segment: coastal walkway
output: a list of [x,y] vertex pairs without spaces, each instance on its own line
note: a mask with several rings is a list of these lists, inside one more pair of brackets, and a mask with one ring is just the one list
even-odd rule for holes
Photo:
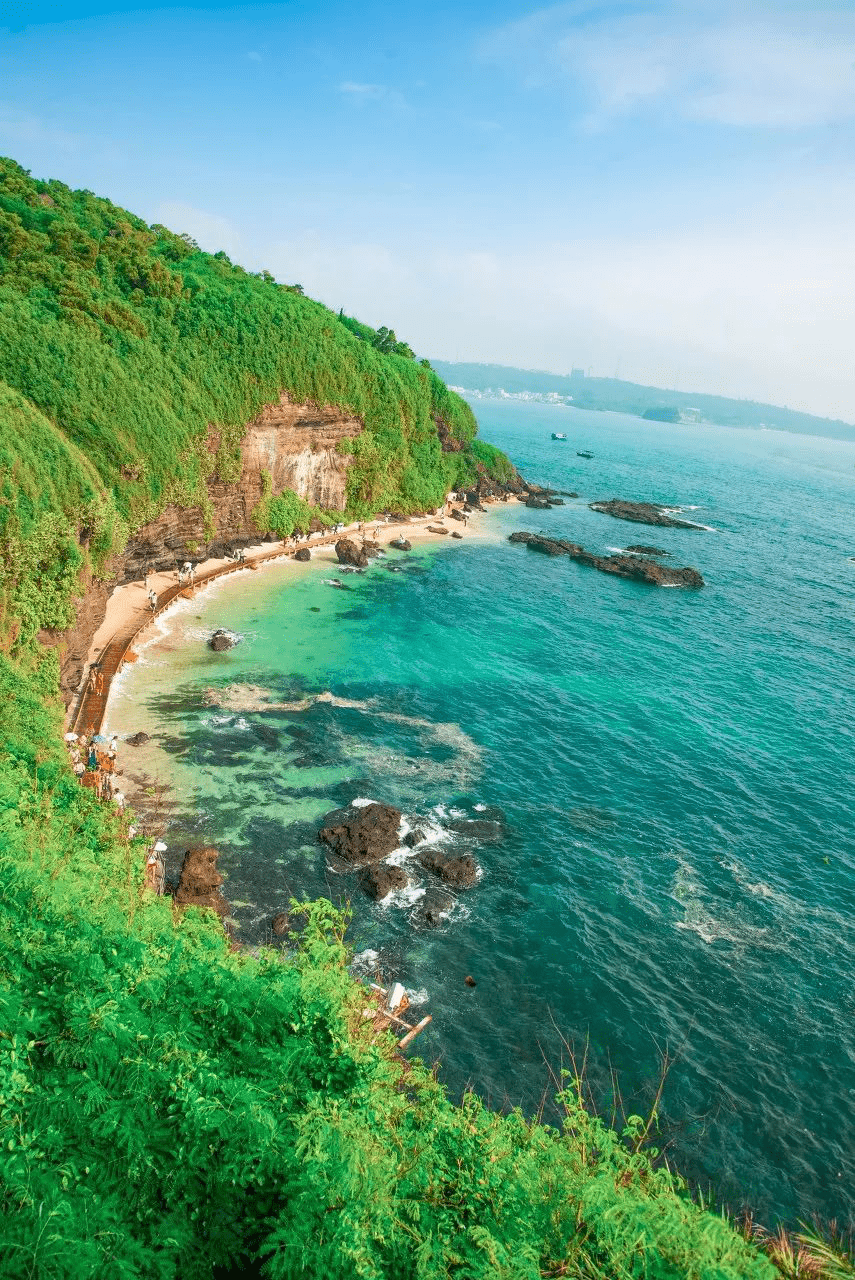
[[[351,525],[337,533],[314,535],[298,544],[277,543],[268,551],[247,552],[244,562],[216,561],[208,569],[200,568],[193,586],[187,586],[176,581],[158,591],[158,606],[153,612],[146,599],[145,582],[138,581],[127,584],[128,589],[136,586],[141,591],[140,604],[108,640],[100,652],[84,671],[83,683],[68,721],[68,728],[79,735],[91,736],[100,732],[105,715],[113,678],[120,672],[126,661],[134,661],[133,644],[177,599],[191,599],[200,590],[216,579],[235,573],[256,570],[262,565],[278,559],[292,558],[298,550],[333,545],[342,537],[352,537],[359,527]],[[371,522],[373,527],[363,526],[364,538],[375,536],[380,528],[390,528],[389,524]],[[101,679],[93,689],[89,673],[94,666],[100,669]],[[169,573],[177,579],[177,569]]]

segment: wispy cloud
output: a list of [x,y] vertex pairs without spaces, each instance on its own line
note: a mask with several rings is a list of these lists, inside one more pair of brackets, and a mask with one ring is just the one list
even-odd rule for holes
[[0,140],[7,140],[14,145],[25,144],[46,145],[68,153],[79,150],[85,141],[83,136],[55,125],[10,104],[0,103]]
[[247,59],[254,62],[259,63],[263,62],[263,57],[261,53],[255,50],[247,52],[246,56]]
[[339,93],[354,102],[383,102],[391,106],[400,107],[405,105],[405,100],[403,96],[398,90],[386,85],[381,84],[346,81],[339,85]]
[[560,77],[585,99],[591,123],[602,124],[628,114],[657,110],[696,120],[743,127],[798,128],[855,120],[855,10],[838,4],[764,3],[745,6],[732,1],[661,2],[628,7],[607,3],[559,5],[539,10],[492,33],[482,46],[482,56],[514,67],[530,84]]

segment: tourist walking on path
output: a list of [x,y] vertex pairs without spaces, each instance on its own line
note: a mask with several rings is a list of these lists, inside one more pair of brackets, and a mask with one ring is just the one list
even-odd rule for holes
[[149,606],[153,615],[156,613],[158,605],[158,595],[153,589],[149,589],[148,596]]

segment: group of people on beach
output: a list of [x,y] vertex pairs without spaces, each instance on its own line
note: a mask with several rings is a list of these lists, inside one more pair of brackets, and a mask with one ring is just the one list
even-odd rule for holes
[[112,800],[121,810],[125,803],[125,797],[118,784],[116,766],[118,754],[118,738],[115,734],[108,740],[101,735],[88,736],[69,732],[64,735],[73,771],[83,785],[93,789],[99,800]]

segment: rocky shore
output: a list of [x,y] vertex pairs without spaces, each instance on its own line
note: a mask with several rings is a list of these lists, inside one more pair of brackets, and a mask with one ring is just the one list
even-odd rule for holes
[[[336,870],[359,870],[359,885],[369,897],[380,902],[393,892],[407,888],[413,881],[399,861],[406,850],[413,850],[412,868],[427,872],[434,883],[426,888],[416,922],[432,927],[440,923],[443,914],[454,902],[454,893],[473,887],[480,877],[481,871],[472,850],[474,845],[492,842],[501,838],[502,825],[498,817],[487,820],[459,820],[448,824],[446,836],[452,838],[452,848],[439,848],[419,826],[408,829],[409,823],[400,810],[388,804],[359,801],[328,814],[317,836]],[[395,860],[387,861],[393,853]]]
[[519,531],[510,535],[509,542],[524,543],[528,549],[550,556],[566,555],[575,560],[599,571],[658,586],[675,586],[697,588],[705,585],[702,575],[692,567],[672,568],[634,554],[621,554],[606,556],[598,556],[571,542],[549,538],[529,532]]

